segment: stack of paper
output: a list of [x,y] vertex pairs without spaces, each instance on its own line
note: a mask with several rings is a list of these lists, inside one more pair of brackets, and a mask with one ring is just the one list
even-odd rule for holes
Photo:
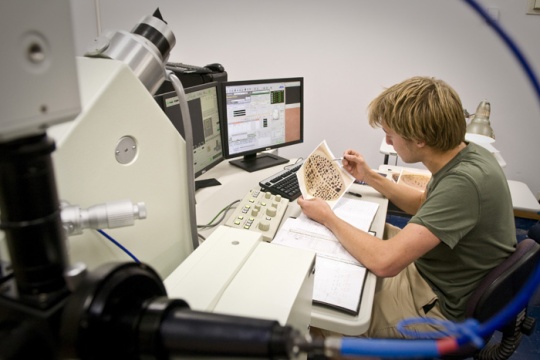
[[[271,243],[312,250],[317,254],[313,298],[314,302],[331,306],[349,313],[357,314],[367,270],[354,258],[347,251],[327,228],[303,215],[295,219],[287,219]],[[336,215],[361,230],[368,231],[379,207],[377,203],[342,197],[334,209]]]

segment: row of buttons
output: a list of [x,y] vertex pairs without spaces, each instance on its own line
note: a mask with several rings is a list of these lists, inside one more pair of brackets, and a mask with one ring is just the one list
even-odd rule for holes
[[269,192],[262,192],[259,190],[251,190],[244,198],[236,210],[227,221],[226,225],[234,227],[262,232],[264,241],[271,241],[273,238],[288,206],[289,200],[286,199],[279,195],[273,195]]

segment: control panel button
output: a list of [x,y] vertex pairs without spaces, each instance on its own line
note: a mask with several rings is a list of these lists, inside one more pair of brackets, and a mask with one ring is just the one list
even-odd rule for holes
[[276,216],[277,212],[276,208],[271,208],[273,207],[266,209],[266,214],[269,216],[273,217]]
[[286,211],[289,203],[289,199],[267,192],[263,192],[257,189],[248,192],[230,217],[226,221],[224,225],[254,231],[259,231],[262,235],[263,240],[268,242],[272,241],[278,229]]
[[264,220],[260,222],[258,228],[263,231],[268,231],[270,228],[270,222],[265,220]]

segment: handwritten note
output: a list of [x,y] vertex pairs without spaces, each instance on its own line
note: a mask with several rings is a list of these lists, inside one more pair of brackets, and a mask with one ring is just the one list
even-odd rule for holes
[[[343,247],[335,236],[324,226],[310,219],[303,214],[296,219],[288,218],[277,233],[272,243],[293,247],[314,250],[317,255],[316,261],[315,280],[313,298],[314,302],[328,305],[352,314],[357,314],[367,270]],[[340,199],[334,210],[336,215],[362,230],[368,231],[375,216],[378,208],[378,204],[367,201],[345,198]]]

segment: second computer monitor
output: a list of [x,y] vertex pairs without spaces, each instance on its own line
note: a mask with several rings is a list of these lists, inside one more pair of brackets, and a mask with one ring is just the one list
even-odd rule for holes
[[[190,87],[185,89],[186,98],[188,105],[191,121],[193,137],[193,164],[195,179],[211,168],[220,163],[224,159],[223,155],[222,146],[219,98],[220,90],[217,82],[212,82]],[[185,133],[177,94],[173,91],[157,96],[156,99],[163,109],[179,133],[185,138]]]
[[221,82],[222,110],[222,132],[224,157],[228,159],[243,156],[243,158],[230,161],[230,163],[250,172],[288,162],[288,160],[274,154],[264,153],[262,151],[274,149],[303,142],[303,77],[291,78],[252,80]]

